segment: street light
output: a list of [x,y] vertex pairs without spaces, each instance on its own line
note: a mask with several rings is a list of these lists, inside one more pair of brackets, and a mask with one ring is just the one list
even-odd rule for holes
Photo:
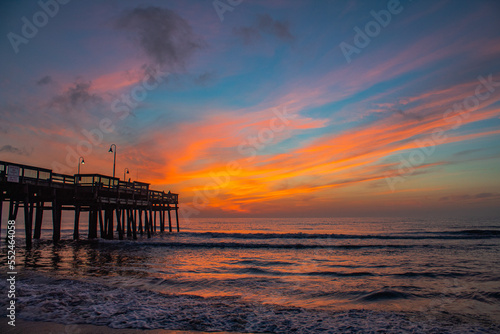
[[125,178],[126,174],[129,174],[129,169],[127,168],[124,169],[124,174],[123,179],[125,182]]
[[78,174],[80,174],[80,165],[86,164],[85,163],[84,158],[82,157],[79,158],[78,169]]
[[[116,154],[117,148],[115,144],[112,144],[110,147],[110,148],[108,152],[110,153],[114,153],[113,171],[113,178],[115,177],[115,173],[116,159]],[[113,147],[114,145],[114,149],[113,151]]]

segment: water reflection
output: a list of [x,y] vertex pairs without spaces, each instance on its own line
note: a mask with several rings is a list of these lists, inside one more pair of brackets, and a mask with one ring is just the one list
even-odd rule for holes
[[[264,234],[264,226],[269,229],[269,224],[265,221],[253,231],[245,230],[245,226],[233,226],[230,233],[210,232],[205,224],[198,232],[156,236],[150,240],[126,241],[63,241],[59,247],[46,242],[36,243],[31,251],[19,250],[21,263],[26,269],[44,273],[57,279],[69,277],[84,281],[129,289],[136,288],[170,294],[189,294],[204,297],[229,296],[252,302],[337,310],[361,308],[380,310],[397,310],[435,312],[470,313],[488,310],[488,314],[498,316],[499,264],[499,238],[493,233],[486,239],[484,233],[476,237],[461,231],[472,227],[460,227],[460,231],[423,232],[431,226],[427,223],[415,232],[404,232],[408,225],[402,223],[393,227],[397,234],[389,232],[380,237],[382,226],[358,225],[360,231],[350,232],[351,225],[330,227],[322,223],[314,235],[299,234],[298,225]],[[238,235],[234,231],[248,231]],[[491,312],[488,307],[498,309]]]

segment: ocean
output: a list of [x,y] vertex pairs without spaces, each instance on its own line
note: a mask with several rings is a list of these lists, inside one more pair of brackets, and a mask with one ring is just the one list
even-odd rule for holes
[[[51,229],[43,229],[42,238],[30,251],[17,247],[17,317],[27,320],[77,324],[103,325],[113,328],[164,329],[266,333],[500,333],[500,219],[407,219],[395,218],[195,219],[181,223],[181,233],[154,235],[151,239],[139,236],[139,240],[71,240],[72,230],[71,218],[64,216],[63,241],[57,246],[51,245]],[[6,264],[1,273],[0,291],[7,291]],[[2,239],[1,263],[7,263],[5,243]],[[22,243],[22,224],[19,220],[17,242]],[[86,236],[86,224],[82,224],[81,235]],[[2,310],[6,309],[6,298],[1,299]],[[50,217],[43,224],[50,226]]]

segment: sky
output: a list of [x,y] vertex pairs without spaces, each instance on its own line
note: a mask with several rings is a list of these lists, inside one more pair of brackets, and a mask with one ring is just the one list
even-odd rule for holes
[[151,189],[180,193],[181,217],[326,217],[349,216],[494,216],[499,214],[500,183],[500,4],[497,0],[463,1],[390,0],[386,1],[338,0],[321,1],[245,0],[154,1],[150,0],[65,0],[17,1],[1,0],[0,5],[0,160],[48,168],[58,173],[76,175],[80,156],[85,160],[80,173],[113,174],[113,154],[108,152],[111,143],[116,145],[116,177],[130,179],[151,183]]

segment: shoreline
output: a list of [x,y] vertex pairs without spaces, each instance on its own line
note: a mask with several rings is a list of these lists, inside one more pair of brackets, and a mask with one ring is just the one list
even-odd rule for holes
[[47,334],[113,334],[207,334],[211,333],[226,334],[243,334],[238,332],[209,332],[186,330],[173,330],[153,329],[149,330],[145,329],[116,329],[105,326],[101,326],[85,324],[76,324],[66,325],[54,322],[49,322],[31,321],[20,319],[16,319],[16,326],[14,327],[7,324],[7,317],[0,322],[0,332],[4,334],[24,334],[28,333]]

